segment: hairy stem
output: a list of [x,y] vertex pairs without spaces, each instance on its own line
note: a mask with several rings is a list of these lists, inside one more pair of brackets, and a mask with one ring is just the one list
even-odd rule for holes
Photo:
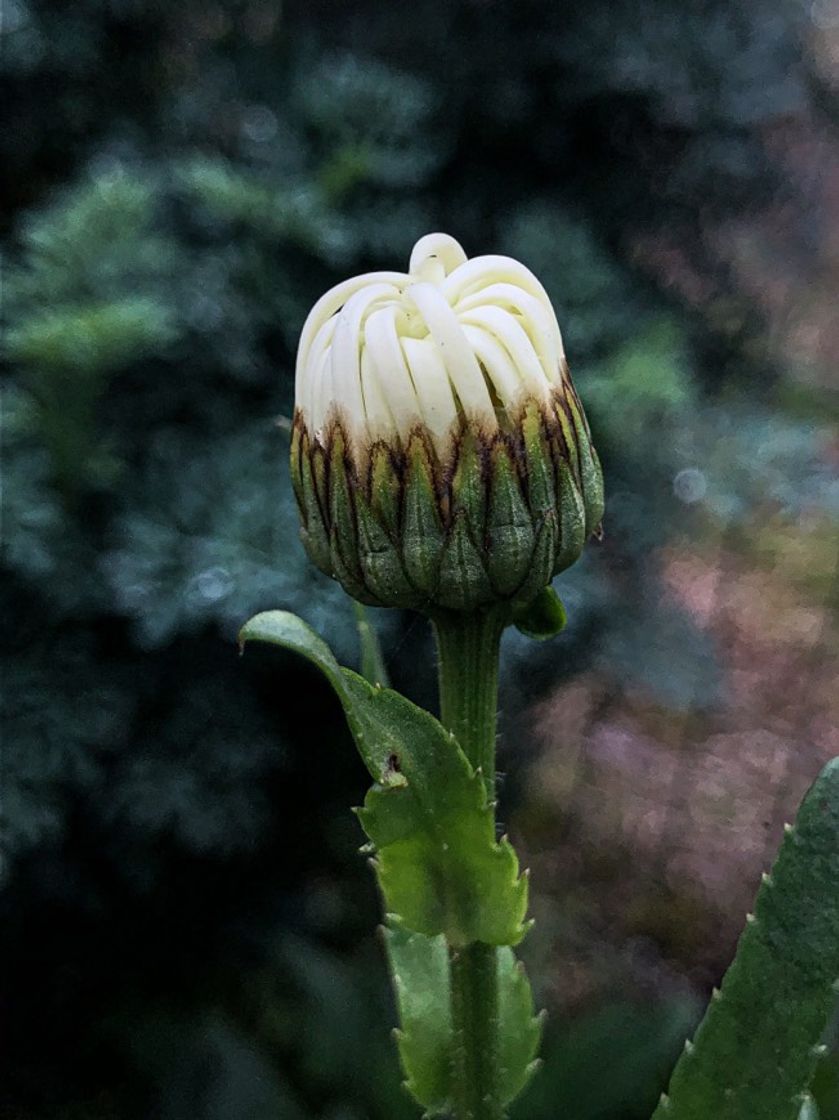
[[[453,732],[473,766],[482,772],[490,802],[495,798],[495,756],[499,647],[505,619],[495,610],[471,614],[448,614],[435,618],[435,634],[437,639],[441,718],[445,727]],[[497,950],[492,946],[477,942],[450,952],[450,971],[452,1016],[455,1120],[503,1120],[498,1081],[498,1003]]]

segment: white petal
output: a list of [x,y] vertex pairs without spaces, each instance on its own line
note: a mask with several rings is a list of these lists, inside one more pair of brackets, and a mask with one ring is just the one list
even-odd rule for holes
[[532,272],[519,262],[509,257],[498,255],[486,255],[470,259],[447,276],[442,286],[445,296],[454,304],[480,286],[485,287],[497,283],[512,283],[537,298],[547,306],[550,306],[550,300],[544,288]]
[[507,283],[494,283],[485,288],[481,288],[460,299],[454,307],[459,318],[463,312],[485,305],[495,305],[514,309],[520,313],[520,323],[527,333],[550,381],[557,385],[560,380],[559,366],[563,353],[560,332],[553,309],[550,304],[525,291],[520,286]]
[[490,332],[480,326],[464,324],[463,330],[476,355],[483,366],[498,398],[505,407],[513,405],[521,395],[522,383],[520,376],[507,351]]
[[362,324],[373,306],[383,299],[397,293],[391,284],[371,284],[356,292],[347,302],[339,313],[331,348],[335,398],[351,430],[356,437],[362,436],[365,422],[365,411],[361,385],[360,353],[363,340]]
[[458,242],[452,237],[443,233],[430,233],[417,241],[412,251],[409,264],[409,272],[413,276],[426,278],[425,267],[430,260],[434,259],[442,265],[443,275],[450,274],[455,268],[467,261],[467,256]]
[[452,309],[439,288],[427,283],[417,283],[406,289],[406,298],[417,306],[440,353],[455,391],[465,412],[480,419],[494,428],[496,424],[495,413],[489,393],[477,361]]
[[397,309],[392,304],[373,312],[367,319],[364,330],[365,347],[370,356],[378,381],[400,434],[406,434],[421,417],[421,411],[415,390],[398,337],[396,326]]
[[395,422],[389,408],[370,355],[369,347],[363,346],[361,357],[361,374],[367,432],[370,439],[390,441],[397,432]]
[[403,273],[381,271],[354,277],[337,285],[324,294],[311,309],[302,329],[298,350],[295,373],[295,393],[298,394],[311,343],[324,322],[339,311],[351,296],[360,289],[370,284],[384,282],[400,289],[409,281],[409,277]]
[[307,424],[314,423],[313,412],[316,389],[323,375],[324,363],[328,358],[337,320],[334,316],[322,324],[310,347],[299,379],[299,383],[295,404],[300,409]]
[[311,422],[313,431],[317,438],[321,438],[334,402],[334,394],[332,368],[332,354],[329,350],[324,353],[320,366],[312,382]]
[[527,334],[513,314],[496,306],[485,306],[463,313],[462,318],[463,322],[484,327],[491,332],[509,353],[524,386],[531,392],[542,398],[547,398],[550,383]]
[[447,371],[437,346],[431,338],[417,339],[405,337],[401,342],[410,371],[424,421],[430,431],[439,452],[444,452],[453,425],[457,418],[457,409]]

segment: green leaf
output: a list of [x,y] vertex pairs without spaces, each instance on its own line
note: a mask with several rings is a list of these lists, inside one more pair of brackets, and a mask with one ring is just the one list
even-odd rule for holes
[[498,952],[499,974],[499,1004],[500,1088],[502,1104],[506,1105],[516,1098],[525,1087],[540,1065],[537,1055],[540,1044],[545,1012],[535,1015],[532,991],[523,965],[509,947],[502,947]]
[[[443,936],[429,937],[392,925],[383,932],[396,994],[401,1024],[397,1038],[407,1088],[430,1116],[445,1114],[451,1110],[452,1046],[448,950]],[[532,992],[523,967],[509,947],[497,951],[499,991],[499,1042],[500,1092],[502,1104],[509,1104],[522,1090],[538,1066],[536,1055],[540,1042],[543,1016],[534,1016]]]
[[529,637],[539,640],[547,640],[559,634],[566,627],[567,617],[563,603],[553,588],[548,586],[524,607],[514,615],[514,624],[519,631]]
[[450,999],[448,951],[444,936],[429,937],[393,925],[382,929],[399,1013],[400,1028],[395,1032],[407,1089],[431,1117],[450,1111],[452,1033]]
[[668,1096],[663,1097],[652,1120],[798,1120],[819,1057],[819,1041],[835,1005],[839,975],[839,757],[827,765],[803,802],[795,827],[789,826],[776,863],[764,882],[720,992],[715,995],[692,1045],[688,1045],[673,1074]]
[[356,673],[339,666],[326,643],[296,616],[284,611],[269,611],[251,618],[239,634],[241,646],[254,639],[278,645],[304,655],[324,673],[339,697],[360,753],[375,782],[358,814],[375,852],[374,863],[387,909],[412,930],[431,936],[442,933],[450,945],[462,946],[478,940],[494,946],[517,944],[526,933],[527,877],[519,875],[517,856],[506,838],[495,840],[493,816],[481,774],[474,771],[453,736],[432,716],[392,690],[372,686]]

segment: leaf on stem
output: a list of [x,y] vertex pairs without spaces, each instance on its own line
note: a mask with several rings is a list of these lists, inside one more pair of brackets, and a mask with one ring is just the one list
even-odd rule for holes
[[839,975],[839,757],[827,765],[804,800],[794,827],[789,826],[772,872],[764,877],[753,915],[749,915],[735,958],[698,1031],[693,1045],[688,1045],[673,1074],[668,1096],[663,1097],[652,1120],[795,1120],[812,1114],[807,1092],[820,1054],[819,1041],[835,1005]]
[[[448,952],[444,937],[427,937],[392,924],[383,932],[397,999],[401,1026],[397,1033],[400,1056],[406,1076],[406,1087],[431,1117],[446,1114],[451,1110],[452,1047]],[[542,1028],[542,1016],[535,1016],[531,989],[522,965],[515,958],[512,949],[503,946],[497,953],[499,989],[499,1089],[503,1106],[510,1103],[522,1090],[538,1066],[536,1059]]]
[[455,739],[432,716],[392,690],[373,686],[351,670],[340,667],[325,642],[298,617],[283,611],[268,611],[254,617],[240,631],[240,645],[253,640],[272,643],[302,654],[324,673],[339,697],[360,753],[375,782],[357,815],[371,841],[375,867],[388,912],[394,914],[407,928],[431,936],[442,933],[452,947],[479,941],[495,946],[517,944],[526,933],[527,878],[519,874],[517,856],[506,838],[495,840],[492,806],[488,803],[482,775],[473,770]]
[[567,617],[563,603],[554,589],[548,585],[533,600],[514,614],[513,621],[517,629],[526,636],[539,640],[547,640],[559,634],[567,625]]

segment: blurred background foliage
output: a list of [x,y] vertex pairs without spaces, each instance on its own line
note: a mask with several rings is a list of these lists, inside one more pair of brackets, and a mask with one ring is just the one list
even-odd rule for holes
[[[508,251],[535,269],[553,297],[608,477],[606,538],[557,583],[571,617],[562,639],[539,648],[512,634],[505,643],[501,815],[533,870],[535,929],[523,951],[549,1018],[544,1067],[515,1114],[529,1119],[630,1120],[647,1116],[708,991],[726,965],[761,872],[808,782],[839,746],[836,538],[839,510],[836,365],[839,342],[839,19],[829,0],[596,1],[567,7],[542,0],[418,0],[410,6],[280,0],[4,0],[2,96],[9,124],[3,132],[3,548],[4,762],[0,952],[6,965],[1,1116],[15,1119],[391,1120],[416,1114],[401,1090],[389,1033],[394,1017],[374,928],[378,905],[350,810],[366,783],[328,689],[302,663],[261,650],[236,658],[235,629],[252,611],[283,604],[314,623],[349,664],[359,657],[351,603],[304,560],[285,465],[296,337],[309,306],[326,287],[354,271],[404,265],[414,239],[433,228],[456,234],[469,253]],[[422,622],[375,614],[396,685],[433,705],[433,653]],[[839,1066],[834,1058],[818,1074],[822,1120],[839,1119]]]

